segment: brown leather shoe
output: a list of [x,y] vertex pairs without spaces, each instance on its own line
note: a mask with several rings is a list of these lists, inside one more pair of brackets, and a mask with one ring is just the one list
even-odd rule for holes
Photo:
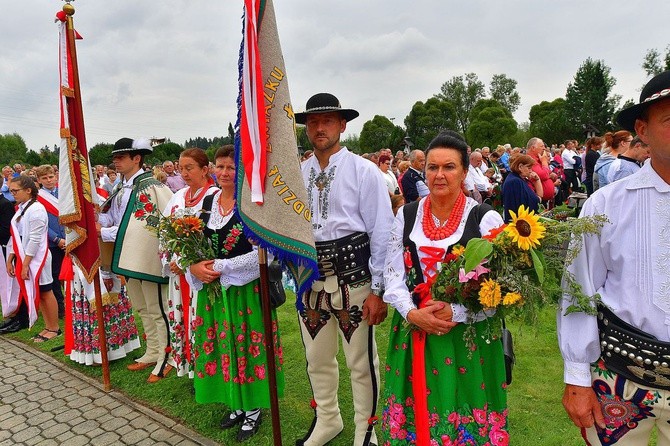
[[135,363],[128,365],[127,368],[130,371],[140,371],[150,367],[154,367],[156,364],[156,362],[147,363],[135,362]]
[[163,370],[162,376],[159,376],[154,374],[150,374],[147,380],[147,383],[155,383],[166,377],[173,368],[174,367],[168,364]]

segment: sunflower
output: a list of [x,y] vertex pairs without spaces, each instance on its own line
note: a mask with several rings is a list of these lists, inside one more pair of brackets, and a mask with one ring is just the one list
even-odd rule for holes
[[500,304],[501,300],[501,289],[498,283],[491,279],[485,279],[481,284],[479,292],[479,302],[486,308],[495,308]]
[[502,304],[506,306],[512,305],[520,301],[522,298],[521,294],[520,294],[516,292],[509,292],[504,295]]
[[453,247],[451,253],[456,256],[458,257],[462,256],[465,252],[465,247],[464,247],[461,245],[457,245]]
[[517,243],[520,249],[527,250],[540,245],[539,240],[544,237],[545,227],[539,221],[539,217],[532,211],[528,212],[524,205],[520,205],[517,215],[511,209],[509,212],[513,220],[508,224],[505,230],[511,237],[513,241]]

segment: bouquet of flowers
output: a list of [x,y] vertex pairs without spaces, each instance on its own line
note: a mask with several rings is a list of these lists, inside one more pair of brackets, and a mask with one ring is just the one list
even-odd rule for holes
[[[593,315],[599,296],[586,296],[566,268],[575,258],[581,248],[579,235],[598,234],[607,220],[603,215],[560,221],[543,218],[521,206],[517,213],[511,212],[512,222],[495,229],[483,237],[471,239],[465,247],[457,245],[445,257],[440,270],[431,286],[432,299],[464,305],[473,315],[483,311],[495,321],[509,315],[521,317],[527,322],[535,323],[539,310],[547,305],[557,304],[562,296],[561,280],[565,280],[575,302],[567,312],[582,311]],[[475,330],[471,322],[465,333],[465,341],[473,347]]]
[[[177,210],[173,215],[161,218],[158,225],[159,245],[159,256],[168,261],[177,259],[181,268],[185,270],[192,265],[204,260],[216,259],[216,252],[215,248],[217,235],[213,235],[211,239],[206,238],[204,232],[204,222],[189,209]],[[206,285],[210,299],[220,294],[221,290],[220,282],[218,280]]]

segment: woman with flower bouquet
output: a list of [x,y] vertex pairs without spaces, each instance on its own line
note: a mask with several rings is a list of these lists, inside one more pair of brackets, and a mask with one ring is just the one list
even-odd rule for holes
[[[284,384],[282,365],[282,353],[275,314],[273,309],[273,333],[265,334],[263,325],[259,286],[258,250],[248,242],[242,231],[242,226],[235,213],[235,184],[236,172],[233,146],[225,146],[216,152],[215,158],[216,174],[221,191],[205,199],[201,216],[204,222],[204,235],[213,241],[216,256],[190,266],[186,276],[198,292],[193,323],[194,337],[193,347],[195,396],[198,403],[223,403],[233,410],[225,415],[220,428],[227,429],[240,425],[236,439],[243,441],[256,434],[261,422],[260,408],[270,408],[266,343],[271,341],[275,344],[278,395],[282,397]],[[217,295],[213,296],[207,290],[214,283],[222,285]]]
[[[188,374],[192,377],[192,365],[193,359],[191,353],[192,334],[190,328],[190,322],[194,315],[194,307],[193,300],[198,293],[192,293],[184,274],[184,270],[188,264],[184,264],[180,255],[174,253],[174,249],[169,249],[165,239],[165,231],[158,231],[161,238],[160,254],[163,265],[164,276],[169,277],[168,316],[170,335],[171,354],[176,366],[177,375],[182,376]],[[187,186],[177,191],[172,197],[163,212],[164,216],[177,218],[188,215],[197,220],[196,216],[199,212],[205,197],[213,194],[218,190],[209,174],[209,161],[205,152],[198,148],[189,148],[180,153],[179,168],[183,179]]]
[[[508,444],[505,370],[502,343],[489,337],[487,318],[492,312],[472,312],[463,305],[438,301],[431,296],[431,287],[441,265],[456,245],[465,246],[469,239],[478,237],[503,224],[502,217],[488,205],[480,205],[463,194],[463,184],[468,168],[467,144],[456,132],[443,132],[432,141],[426,151],[426,182],[431,193],[416,204],[407,204],[398,213],[391,236],[385,267],[386,289],[384,299],[395,308],[387,358],[381,445],[415,444],[420,446],[435,444]],[[471,344],[465,340],[465,330],[471,326],[475,332]],[[406,322],[416,327],[411,332],[406,327]]]

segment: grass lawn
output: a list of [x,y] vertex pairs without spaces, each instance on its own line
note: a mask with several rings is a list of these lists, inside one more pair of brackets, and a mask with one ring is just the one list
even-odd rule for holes
[[[560,446],[583,445],[579,432],[566,416],[561,405],[562,389],[562,364],[557,346],[554,311],[547,310],[542,316],[538,330],[527,327],[512,326],[517,358],[513,383],[509,388],[509,397],[511,446],[534,445]],[[127,372],[126,367],[132,360],[127,358],[110,364],[111,383],[114,389],[123,392],[131,398],[148,405],[208,437],[227,445],[235,444],[234,431],[222,431],[217,427],[225,409],[221,404],[199,405],[195,403],[191,391],[192,387],[188,377],[177,378],[175,374],[151,386],[145,383],[148,372]],[[304,434],[311,423],[313,412],[309,405],[311,392],[306,375],[304,355],[296,313],[291,303],[286,303],[278,312],[283,343],[286,384],[285,395],[280,401],[282,435],[284,444],[293,445],[296,439]],[[100,368],[82,366],[74,363],[64,356],[62,351],[51,353],[50,349],[62,342],[62,338],[41,344],[33,344],[29,339],[32,334],[39,332],[42,326],[41,319],[30,333],[26,330],[9,336],[27,343],[51,355],[71,367],[102,381]],[[335,446],[351,445],[353,437],[351,392],[347,370],[342,370],[340,376],[340,400],[346,430],[330,445]],[[259,434],[248,444],[261,445],[273,445],[269,410]],[[386,355],[390,317],[377,331],[377,338],[382,364]],[[345,364],[344,356],[340,354],[340,364]],[[133,352],[132,358],[141,356],[139,352]]]

